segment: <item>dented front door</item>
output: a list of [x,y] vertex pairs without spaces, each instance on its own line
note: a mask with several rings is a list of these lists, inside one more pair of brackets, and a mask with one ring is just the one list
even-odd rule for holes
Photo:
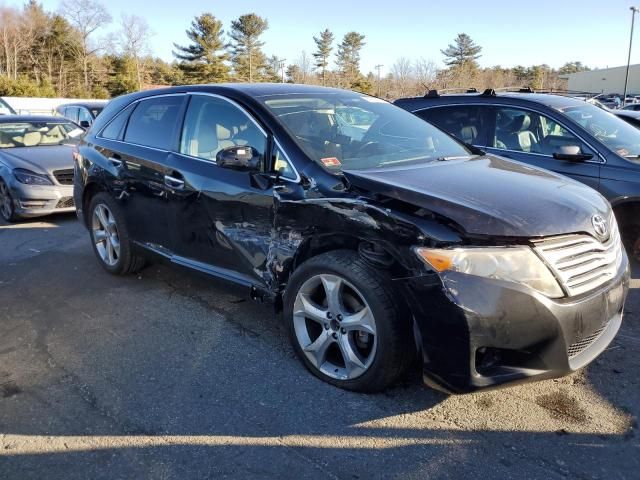
[[174,249],[175,255],[198,263],[202,267],[211,267],[211,272],[233,277],[237,273],[238,280],[263,285],[267,283],[265,275],[267,256],[272,228],[274,199],[272,189],[262,189],[252,185],[250,173],[222,168],[213,163],[178,154],[171,154],[169,161],[170,167],[184,179],[184,187],[171,192],[172,206]]

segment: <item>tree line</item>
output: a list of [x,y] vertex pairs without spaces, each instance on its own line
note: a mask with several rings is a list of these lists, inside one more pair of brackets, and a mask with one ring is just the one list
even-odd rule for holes
[[[445,68],[440,67],[432,60],[400,57],[381,75],[382,64],[374,72],[362,73],[360,58],[366,43],[366,35],[352,30],[339,39],[328,27],[312,35],[314,48],[310,54],[305,51],[289,62],[275,54],[268,55],[263,36],[270,26],[268,20],[254,13],[243,14],[231,21],[227,33],[222,22],[210,12],[196,16],[186,30],[184,40],[174,42],[173,61],[167,62],[150,54],[153,34],[144,18],[125,14],[115,21],[100,0],[62,0],[58,11],[46,11],[37,0],[29,0],[22,8],[0,7],[0,96],[25,96],[106,98],[155,86],[223,82],[284,82],[315,84],[351,89],[391,99],[403,96],[424,94],[426,90],[459,87],[474,87],[531,86],[535,88],[563,88],[565,84],[560,75],[589,69],[579,62],[570,62],[557,70],[546,65],[481,68],[478,63],[482,50],[467,34],[461,33],[442,51]],[[103,35],[105,27],[115,22],[118,27]]]

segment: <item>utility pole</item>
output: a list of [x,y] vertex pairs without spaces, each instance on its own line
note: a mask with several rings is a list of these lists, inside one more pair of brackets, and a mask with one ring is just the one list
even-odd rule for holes
[[285,59],[280,59],[279,62],[281,73],[282,83],[286,83],[285,80]]
[[632,45],[633,40],[634,24],[635,15],[640,9],[637,7],[633,6],[629,8],[632,12],[632,20],[631,25],[629,46],[627,67],[626,68],[626,72],[622,105],[624,107],[626,103],[627,92],[630,64]]
[[380,97],[381,95],[380,87],[381,73],[381,68],[385,65],[379,64],[375,66],[375,68],[377,71],[377,96]]

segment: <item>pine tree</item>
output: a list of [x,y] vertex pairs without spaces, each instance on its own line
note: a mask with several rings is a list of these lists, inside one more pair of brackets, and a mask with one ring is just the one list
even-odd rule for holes
[[449,44],[447,49],[440,51],[446,57],[445,62],[446,65],[452,68],[457,68],[462,67],[474,69],[478,68],[477,60],[481,57],[480,53],[482,48],[474,43],[474,42],[466,33],[460,33],[456,38],[453,44]]
[[334,35],[330,30],[326,29],[321,32],[319,37],[313,37],[315,43],[317,47],[316,52],[312,54],[315,59],[315,67],[321,69],[322,81],[323,86],[326,85],[326,71],[329,61],[329,57],[333,48]]
[[232,47],[232,61],[235,74],[239,79],[251,82],[260,79],[264,76],[260,72],[265,69],[267,65],[266,58],[261,48],[265,43],[259,38],[268,28],[268,21],[254,13],[241,15],[237,20],[232,21],[230,36],[233,42]]
[[360,52],[365,44],[364,40],[365,36],[354,31],[346,34],[338,47],[337,54],[337,64],[344,81],[346,87],[350,88],[359,80],[362,75],[360,71]]
[[180,67],[184,72],[186,77],[190,83],[224,82],[228,77],[229,67],[224,63],[229,57],[228,53],[224,51],[226,47],[223,40],[224,33],[221,22],[213,15],[209,13],[204,13],[193,20],[190,28],[186,32],[191,44],[187,46],[173,45],[176,49],[173,53],[176,58],[181,60]]

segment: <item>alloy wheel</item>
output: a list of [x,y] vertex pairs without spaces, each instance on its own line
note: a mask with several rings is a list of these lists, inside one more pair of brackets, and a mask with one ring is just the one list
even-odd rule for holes
[[376,326],[373,312],[360,292],[351,284],[342,277],[331,274],[320,274],[311,277],[303,283],[296,295],[293,312],[293,321],[296,338],[303,352],[312,365],[327,376],[340,380],[351,380],[364,374],[371,365],[375,357],[377,343]]
[[3,216],[6,220],[10,220],[12,216],[13,212],[12,198],[9,193],[8,188],[4,182],[0,180],[0,210]]
[[103,262],[109,266],[115,266],[120,257],[120,242],[116,222],[112,212],[106,205],[101,203],[95,206],[92,218],[92,233],[98,254]]

